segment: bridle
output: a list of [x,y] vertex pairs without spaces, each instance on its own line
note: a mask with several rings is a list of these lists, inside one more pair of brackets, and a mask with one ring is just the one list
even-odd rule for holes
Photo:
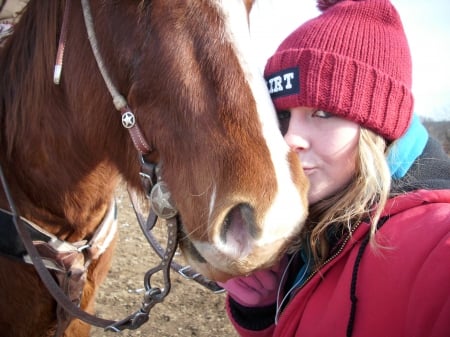
[[[152,230],[158,219],[164,219],[168,222],[176,219],[176,227],[179,231],[182,225],[175,208],[170,198],[170,194],[165,183],[161,180],[159,172],[159,167],[145,161],[141,155],[141,170],[140,174],[143,188],[147,197],[150,201],[151,209],[146,220],[143,215],[137,195],[134,190],[128,189],[128,192],[132,206],[135,212],[136,218],[144,235],[157,255],[164,260],[165,255],[169,248],[164,249],[152,233]],[[183,266],[172,260],[170,260],[170,267],[180,275],[189,280],[193,280],[214,293],[220,293],[224,291],[216,282],[210,280],[189,266]],[[177,242],[167,241],[167,247],[176,248]]]
[[[150,311],[157,303],[161,303],[169,293],[171,287],[170,270],[172,268],[184,277],[193,280],[212,291],[216,293],[223,291],[221,287],[197,272],[189,266],[184,267],[176,263],[173,258],[178,246],[178,232],[182,225],[177,211],[172,202],[166,184],[162,181],[157,164],[146,162],[145,156],[153,151],[147,142],[126,100],[116,89],[104,65],[103,60],[100,54],[93,26],[91,11],[88,0],[81,0],[86,27],[90,43],[97,63],[105,83],[112,97],[116,109],[121,113],[123,126],[127,129],[138,152],[141,166],[140,176],[146,196],[150,199],[151,208],[146,220],[143,215],[136,192],[128,188],[129,196],[139,224],[150,245],[161,258],[159,265],[147,271],[144,277],[145,292],[141,307],[135,312],[124,319],[117,321],[105,319],[90,314],[82,310],[69,299],[57,283],[43,262],[39,253],[34,245],[29,232],[16,207],[1,166],[0,167],[0,179],[12,214],[14,225],[39,276],[65,317],[62,322],[58,321],[58,326],[55,336],[61,335],[67,325],[73,318],[77,318],[91,325],[103,328],[107,331],[121,331],[127,329],[136,329],[149,320]],[[66,0],[62,28],[55,65],[54,83],[58,85],[62,69],[68,17],[70,12],[70,0]],[[162,247],[151,232],[159,217],[167,222],[167,239],[166,248]],[[164,288],[153,287],[151,283],[152,276],[159,272],[163,274]]]

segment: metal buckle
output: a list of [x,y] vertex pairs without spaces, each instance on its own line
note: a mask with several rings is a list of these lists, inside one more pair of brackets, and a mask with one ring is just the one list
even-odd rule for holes
[[196,278],[201,275],[200,273],[196,272],[196,273],[192,275],[188,275],[184,272],[188,270],[192,270],[196,271],[189,265],[187,265],[178,270],[178,273],[186,279],[191,280],[195,279]]

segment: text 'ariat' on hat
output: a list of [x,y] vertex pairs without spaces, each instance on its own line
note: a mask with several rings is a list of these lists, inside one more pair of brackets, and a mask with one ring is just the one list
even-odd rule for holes
[[388,0],[318,0],[318,6],[322,11],[321,15],[303,24],[287,37],[268,61],[264,73],[275,107],[280,110],[301,106],[313,107],[326,111],[355,122],[374,131],[388,140],[395,140],[405,132],[411,120],[413,107],[413,97],[411,91],[412,66],[410,52],[406,36],[398,13]]

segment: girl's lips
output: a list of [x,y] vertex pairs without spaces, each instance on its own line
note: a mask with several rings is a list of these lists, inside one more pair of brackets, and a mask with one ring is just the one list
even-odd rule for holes
[[313,167],[305,166],[307,167],[303,167],[303,171],[304,171],[306,175],[311,174],[315,169],[315,167]]

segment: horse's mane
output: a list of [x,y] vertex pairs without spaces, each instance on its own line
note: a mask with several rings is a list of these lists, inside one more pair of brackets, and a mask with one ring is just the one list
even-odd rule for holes
[[[53,71],[59,38],[64,2],[58,1],[44,1],[30,0],[12,34],[0,50],[0,67],[2,74],[0,81],[0,127],[2,131],[0,140],[2,151],[0,158],[6,170],[13,169],[17,180],[12,186],[27,191],[29,199],[40,205],[50,202],[54,212],[68,203],[75,204],[76,211],[88,199],[89,193],[77,195],[73,195],[69,201],[62,191],[74,189],[74,182],[82,180],[103,158],[101,153],[92,159],[92,143],[85,142],[79,131],[84,129],[75,118],[83,118],[82,114],[76,114],[73,106],[68,103],[66,94],[67,86],[53,84]],[[84,87],[74,75],[71,80],[77,87],[88,92],[94,103],[98,100],[98,95],[90,95],[92,89]],[[86,60],[74,53],[81,68],[85,68]],[[95,177],[98,184],[114,179],[99,177],[101,173]],[[73,50],[79,50],[79,46],[72,43]],[[97,202],[92,192],[92,205]],[[98,187],[91,185],[91,191]],[[61,200],[55,195],[61,193]],[[102,150],[104,146],[97,144]],[[109,166],[104,171],[108,173]]]
[[[28,136],[30,126],[34,128],[41,123],[39,114],[29,113],[38,107],[49,105],[43,100],[53,96],[47,92],[52,90],[52,79],[53,65],[51,61],[55,59],[58,40],[61,1],[35,1],[31,0],[28,4],[15,28],[15,38],[10,37],[0,51],[0,69],[2,69],[2,76],[0,83],[1,104],[0,109],[1,128],[6,133],[2,135],[2,141],[7,143],[7,153],[11,155],[15,140]],[[17,93],[27,92],[27,98],[17,97]],[[12,115],[6,116],[6,111]]]

